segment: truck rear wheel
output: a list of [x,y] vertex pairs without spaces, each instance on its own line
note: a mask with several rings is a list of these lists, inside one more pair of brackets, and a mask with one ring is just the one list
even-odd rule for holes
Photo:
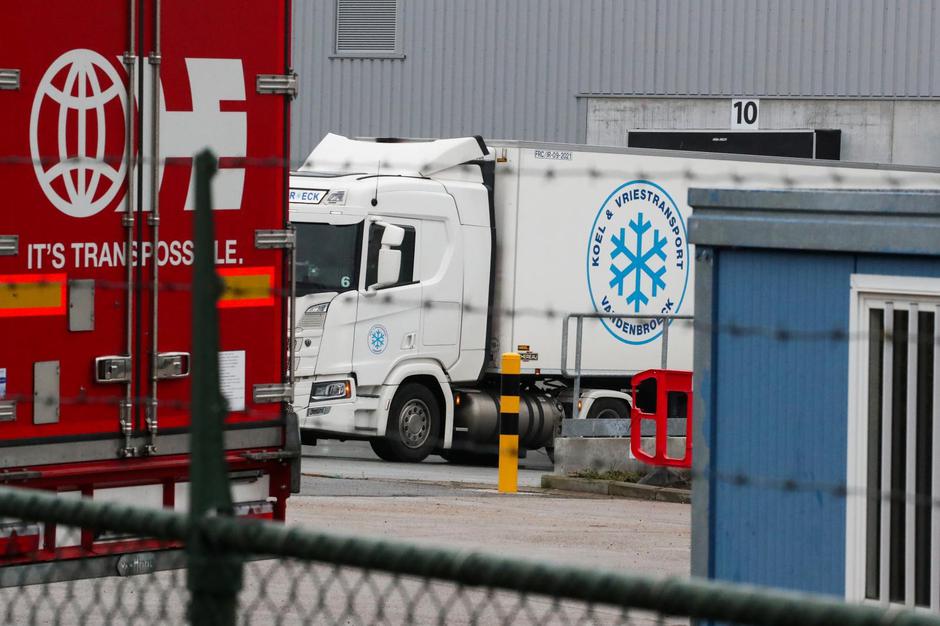
[[[437,401],[432,392],[422,385],[413,382],[402,386],[396,394],[391,404],[385,439],[373,443],[372,448],[382,459],[406,462],[420,462],[433,452],[439,444],[441,429],[441,412]],[[382,453],[386,453],[392,458],[386,458]]]

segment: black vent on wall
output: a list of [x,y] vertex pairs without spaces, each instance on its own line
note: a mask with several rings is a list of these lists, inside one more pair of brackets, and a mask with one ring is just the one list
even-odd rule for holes
[[336,54],[377,55],[398,53],[398,0],[336,0]]
[[694,130],[642,131],[628,131],[628,147],[754,155],[840,160],[841,150],[841,129],[809,129],[808,130],[774,131]]

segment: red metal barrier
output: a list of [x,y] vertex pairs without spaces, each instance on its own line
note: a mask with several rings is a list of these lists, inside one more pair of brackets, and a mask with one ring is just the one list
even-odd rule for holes
[[[631,411],[631,450],[634,457],[643,462],[651,465],[690,468],[692,463],[692,372],[668,370],[648,370],[632,376],[633,405]],[[679,459],[668,455],[668,418],[686,418],[685,455]],[[655,450],[653,454],[649,454],[642,449],[642,427],[644,420],[652,420],[655,424]]]

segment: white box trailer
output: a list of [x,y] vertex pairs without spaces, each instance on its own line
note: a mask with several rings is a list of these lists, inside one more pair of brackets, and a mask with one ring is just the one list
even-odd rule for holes
[[[694,249],[688,242],[687,188],[696,185],[723,188],[938,188],[939,170],[797,160],[483,140],[479,137],[430,141],[381,140],[361,141],[328,135],[290,182],[291,218],[297,231],[297,346],[295,404],[305,437],[366,438],[382,458],[417,461],[431,452],[463,447],[478,449],[496,441],[498,416],[498,368],[500,352],[522,354],[523,396],[520,419],[520,444],[528,448],[551,446],[554,427],[563,414],[562,400],[571,400],[576,334],[573,322],[563,363],[562,331],[569,314],[600,313],[648,316],[644,319],[584,319],[581,361],[580,418],[628,412],[630,375],[661,366],[664,321],[659,315],[694,315]],[[691,369],[693,328],[688,322],[671,322],[666,365],[672,369]]]

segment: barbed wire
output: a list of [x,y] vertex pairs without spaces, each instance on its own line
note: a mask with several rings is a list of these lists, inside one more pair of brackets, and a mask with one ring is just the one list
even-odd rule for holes
[[[940,187],[940,169],[903,165],[828,162],[794,159],[774,161],[752,159],[747,155],[716,154],[712,160],[700,154],[690,155],[681,151],[648,153],[625,149],[623,154],[650,158],[703,160],[712,164],[707,176],[690,167],[667,169],[653,165],[634,169],[549,165],[521,168],[515,164],[497,161],[498,171],[512,173],[547,180],[569,178],[601,179],[611,177],[625,180],[664,179],[691,183],[700,182],[707,186],[758,184],[778,186],[784,189],[822,185],[842,188],[846,185],[872,183],[894,190],[901,188],[916,189],[923,185],[932,188]],[[278,156],[219,156],[220,168],[271,168],[325,175],[324,181],[333,176],[421,176],[418,172],[427,170],[432,164],[417,164],[413,161],[381,161],[367,169],[352,161],[293,159]],[[97,158],[77,156],[64,158],[60,155],[34,156],[0,154],[0,165],[27,165],[43,167],[63,164],[76,167],[120,166],[126,161],[123,154],[104,155]],[[193,168],[192,157],[163,157],[155,161],[162,167]],[[149,167],[155,159],[143,156],[132,160],[136,166]],[[745,171],[761,164],[774,165],[765,171]],[[716,170],[715,163],[729,163],[724,170]]]
[[[701,320],[673,319],[670,323],[699,332],[736,337],[761,337],[780,342],[833,342],[866,341],[875,336],[889,341],[896,337],[908,337],[908,333],[894,332],[887,330],[851,332],[843,327],[811,329],[778,325],[759,325],[735,322],[719,323],[707,323]],[[500,307],[477,305],[466,303],[439,303],[419,298],[404,297],[380,292],[367,292],[372,300],[380,304],[414,308],[429,311],[439,309],[450,311],[458,310],[469,315],[484,314],[505,318],[542,318],[548,320],[564,320],[571,315],[570,325],[576,316],[585,316],[585,322],[601,323],[598,319],[589,317],[596,312],[585,310],[568,310],[533,307]],[[239,299],[290,298],[293,290],[286,288],[248,288],[231,285],[223,288],[221,292],[226,299],[236,303]],[[19,282],[8,279],[0,281],[0,295],[43,290],[53,287],[62,287],[64,283],[46,279],[28,282]],[[86,289],[93,285],[95,290],[125,292],[129,289],[126,282],[95,279],[82,279]],[[192,293],[192,283],[167,281],[161,281],[156,289],[172,293]],[[668,315],[642,312],[638,314],[622,314],[632,324],[668,319]],[[935,337],[918,334],[916,341],[921,344],[940,344],[940,334]],[[153,289],[152,280],[133,284],[132,289],[150,293]],[[940,313],[940,302],[935,305],[921,308],[919,312]],[[319,293],[338,293],[331,290]]]
[[[521,168],[515,163],[496,163],[500,172],[541,179],[547,183],[564,179],[674,180],[711,187],[729,185],[739,187],[747,185],[784,188],[827,186],[841,188],[863,185],[916,190],[922,187],[940,188],[940,170],[860,166],[844,167],[834,163],[788,160],[753,172],[754,166],[769,162],[724,156],[709,161],[698,155],[691,157],[679,151],[669,155],[659,152],[652,156],[665,159],[699,158],[712,164],[707,177],[690,167],[675,168],[648,166],[636,169],[585,167],[569,164]],[[912,502],[919,506],[940,507],[940,498],[905,490],[885,490],[849,484],[766,476],[705,469],[691,471],[692,480],[712,480],[740,487],[750,487],[792,493],[817,493],[839,498],[862,497],[892,502]],[[766,324],[708,323],[698,320],[673,320],[676,325],[705,333],[768,339],[779,342],[829,342],[905,340],[940,345],[940,335],[919,333],[914,340],[908,333],[895,333],[885,330],[851,332],[843,327],[813,329]],[[219,160],[222,168],[262,168],[318,170],[370,177],[400,175],[396,172],[424,171],[413,163],[378,162],[374,171],[351,172],[352,162],[298,161],[276,157],[224,157]],[[377,303],[431,310],[438,308],[499,317],[536,318],[559,321],[576,312],[544,307],[498,307],[467,304],[443,304],[379,292],[370,295]],[[49,397],[11,394],[3,400],[19,404],[78,405],[119,408],[128,402],[123,395],[108,397],[96,395]],[[63,159],[59,155],[39,158],[13,155],[0,156],[0,165],[25,165],[43,167],[60,164],[77,167],[124,164],[124,154],[96,158],[78,157]],[[284,287],[246,288],[231,284],[224,289],[225,296],[236,300],[262,297],[289,298],[293,291]],[[63,282],[44,280],[25,282],[7,279],[0,281],[0,294],[15,297],[34,289],[65,286]],[[129,399],[132,405],[185,412],[192,410],[188,400],[140,396]],[[126,282],[90,278],[96,290],[124,292],[130,287]],[[190,293],[194,288],[187,282],[161,281],[155,288],[161,292]],[[234,416],[272,420],[272,411],[247,407]],[[159,164],[168,168],[193,168],[188,158],[169,157],[159,159]],[[131,287],[144,293],[155,289],[151,281],[144,281]],[[133,159],[141,168],[153,163],[147,156]],[[63,268],[50,267],[39,272],[67,271]],[[646,320],[663,319],[652,313]],[[331,178],[324,178],[323,186],[329,186]],[[646,156],[642,151],[624,153]],[[85,270],[103,268],[75,268]]]

